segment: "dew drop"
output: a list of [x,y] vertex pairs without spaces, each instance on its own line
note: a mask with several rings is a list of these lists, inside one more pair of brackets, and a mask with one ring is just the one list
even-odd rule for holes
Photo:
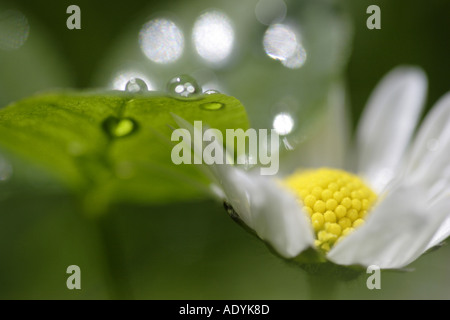
[[183,75],[172,78],[167,85],[167,90],[171,96],[180,99],[184,99],[193,100],[199,98],[202,90],[200,86],[199,86],[194,78],[188,75]]
[[143,93],[148,91],[148,87],[145,81],[139,78],[131,78],[126,84],[125,89],[127,92],[134,93]]
[[205,110],[214,111],[222,109],[225,105],[223,103],[217,102],[210,102],[202,104],[201,103],[200,108],[201,108]]
[[136,131],[137,127],[138,127],[136,121],[130,118],[121,118],[121,119],[111,116],[105,119],[103,123],[103,127],[106,132],[110,137],[115,138],[121,138],[129,135]]
[[220,94],[220,92],[216,90],[212,89],[210,89],[204,92],[205,95],[217,94]]

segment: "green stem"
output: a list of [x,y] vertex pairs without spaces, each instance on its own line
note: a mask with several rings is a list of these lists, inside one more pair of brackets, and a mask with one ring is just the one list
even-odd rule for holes
[[116,234],[114,226],[114,222],[112,219],[112,215],[108,216],[104,215],[104,216],[97,218],[94,223],[96,225],[99,237],[100,248],[104,255],[104,262],[105,276],[109,290],[110,298],[114,300],[132,299],[132,292],[130,284],[127,278],[127,272],[121,251],[121,246]]

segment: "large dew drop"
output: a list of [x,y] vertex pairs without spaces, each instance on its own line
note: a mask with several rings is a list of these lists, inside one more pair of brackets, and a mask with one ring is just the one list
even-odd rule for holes
[[148,87],[145,81],[139,78],[131,78],[126,84],[125,89],[127,92],[134,93],[143,93],[148,91]]
[[181,75],[176,77],[175,77],[168,82],[167,86],[167,90],[170,95],[178,99],[188,100],[192,100],[197,99],[201,97],[202,89],[197,83],[195,79],[188,75]]

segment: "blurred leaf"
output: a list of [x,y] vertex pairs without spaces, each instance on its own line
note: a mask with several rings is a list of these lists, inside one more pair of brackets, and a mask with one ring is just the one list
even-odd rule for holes
[[[110,280],[104,258],[103,247],[94,224],[78,212],[76,203],[73,198],[62,194],[52,195],[35,189],[33,194],[16,193],[1,203],[0,228],[0,251],[2,263],[0,265],[0,299],[105,299],[110,297]],[[66,270],[68,266],[75,264],[81,267],[82,273],[82,290],[68,290],[66,286],[67,277]]]
[[69,67],[59,53],[55,44],[49,36],[46,30],[42,28],[39,22],[28,12],[25,14],[17,10],[13,7],[0,2],[0,108],[14,101],[36,93],[41,90],[47,90],[50,88],[60,88],[72,85],[71,77],[69,73]]
[[[40,165],[77,194],[83,197],[87,210],[93,212],[101,212],[112,202],[121,202],[147,204],[164,203],[202,197],[201,187],[207,188],[208,181],[193,165],[173,165],[171,158],[171,150],[175,142],[171,141],[172,128],[177,126],[170,113],[175,114],[189,121],[202,120],[204,124],[222,130],[234,128],[247,128],[247,118],[244,107],[234,98],[220,94],[205,95],[197,100],[178,100],[170,97],[151,95],[134,95],[118,92],[109,94],[91,93],[63,93],[42,95],[20,101],[0,111],[0,146],[8,152],[26,159],[31,163]],[[200,106],[209,102],[218,102],[226,106],[218,110],[205,110]]]

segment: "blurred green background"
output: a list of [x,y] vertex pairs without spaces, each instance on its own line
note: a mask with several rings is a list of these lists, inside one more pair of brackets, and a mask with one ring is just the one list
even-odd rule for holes
[[[270,253],[262,243],[243,231],[226,214],[221,204],[209,200],[149,207],[117,206],[99,223],[93,223],[80,214],[78,203],[59,186],[43,177],[43,182],[17,186],[14,181],[0,184],[0,299],[105,299],[109,298],[170,299],[309,299],[307,276],[303,271],[285,263]],[[20,50],[4,53],[0,58],[15,56],[21,67],[0,60],[0,97],[4,104],[40,91],[64,87],[81,88],[102,87],[102,77],[107,78],[108,62],[112,52],[120,52],[121,42],[129,36],[129,26],[144,23],[143,17],[171,10],[184,1],[129,0],[125,1],[36,1],[16,0],[12,3],[0,0],[0,9],[13,8],[25,13],[30,25],[30,33],[26,45],[30,49],[23,54]],[[344,43],[352,55],[336,74],[344,76],[349,96],[350,107],[354,126],[370,93],[381,77],[395,66],[408,64],[423,67],[429,78],[428,110],[449,88],[448,69],[450,25],[448,17],[450,2],[444,0],[420,1],[375,1],[355,0],[346,2],[344,7],[353,27],[352,44]],[[412,272],[385,272],[382,276],[382,290],[372,292],[366,288],[364,274],[360,279],[339,285],[334,296],[341,299],[446,299],[450,298],[450,277],[447,272],[450,261],[450,247],[444,247],[425,255],[411,265]],[[82,290],[72,292],[66,288],[66,267],[73,264],[80,266],[82,274]],[[82,14],[82,30],[66,29],[66,8],[73,3],[80,6]],[[381,7],[381,30],[367,30],[366,25],[366,7],[375,3]],[[198,12],[210,8],[209,1],[196,1]],[[51,187],[41,188],[45,182]]]

